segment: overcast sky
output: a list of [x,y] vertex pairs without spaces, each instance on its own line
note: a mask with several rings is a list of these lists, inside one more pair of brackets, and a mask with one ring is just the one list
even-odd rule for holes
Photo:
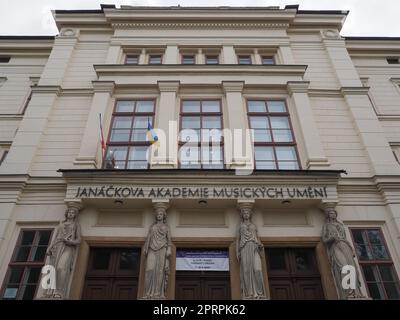
[[341,34],[347,36],[395,36],[400,37],[400,0],[295,0],[291,1],[277,0],[178,0],[117,0],[113,1],[105,0],[0,0],[0,35],[53,35],[58,33],[50,12],[53,9],[100,9],[100,3],[120,5],[163,6],[178,5],[187,6],[278,6],[282,8],[288,4],[300,4],[300,9],[317,10],[351,10]]

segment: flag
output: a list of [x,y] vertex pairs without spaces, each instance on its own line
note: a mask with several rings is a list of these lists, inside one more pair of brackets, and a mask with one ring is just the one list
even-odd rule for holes
[[102,156],[104,157],[106,149],[106,143],[104,139],[102,124],[102,120],[101,115],[99,112],[99,117],[100,133],[101,140]]
[[151,144],[156,144],[158,147],[158,137],[153,128],[150,122],[150,120],[148,117],[148,122],[147,131],[148,137]]

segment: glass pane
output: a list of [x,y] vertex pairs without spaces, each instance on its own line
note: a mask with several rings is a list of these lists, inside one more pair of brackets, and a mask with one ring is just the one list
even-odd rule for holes
[[258,160],[274,160],[274,155],[273,148],[271,147],[255,147],[255,159]]
[[118,169],[124,169],[126,164],[126,161],[115,161],[115,164],[114,164],[113,168]]
[[194,60],[194,56],[183,56],[182,63],[185,64],[194,64],[195,58]]
[[287,117],[270,117],[271,125],[272,128],[275,129],[290,129],[289,123]]
[[400,299],[400,297],[399,286],[395,283],[384,283],[384,285],[388,299]]
[[202,118],[202,128],[208,128],[212,129],[213,128],[217,128],[217,129],[221,128],[221,118],[218,116],[206,116]]
[[295,149],[294,147],[276,147],[276,151],[277,159],[280,160],[295,160],[297,159]]
[[49,243],[50,238],[51,234],[51,231],[40,231],[39,234],[39,240],[38,244],[41,245],[48,245]]
[[272,270],[285,270],[286,268],[285,252],[281,249],[269,249],[267,250],[268,254],[268,261],[269,269]]
[[251,60],[250,56],[240,56],[239,59],[239,64],[251,64]]
[[182,102],[182,112],[200,112],[200,101],[196,101],[186,100]]
[[147,151],[148,147],[146,146],[141,146],[139,147],[131,147],[130,149],[129,156],[129,160],[138,160],[136,161],[142,160],[146,160],[147,158]]
[[206,59],[206,64],[218,64],[218,57],[216,56],[207,56]]
[[22,300],[33,300],[34,296],[35,296],[36,288],[36,284],[34,285],[28,285],[21,288],[22,294]]
[[161,64],[161,56],[159,55],[152,55],[151,57],[150,55],[149,63],[152,64]]
[[262,64],[267,65],[274,64],[274,59],[271,57],[262,57]]
[[368,246],[359,244],[356,244],[355,246],[357,255],[360,259],[361,260],[373,260],[373,257],[370,249]]
[[376,283],[367,283],[368,288],[369,290],[370,296],[374,299],[380,300],[385,298],[382,287]]
[[116,112],[134,112],[134,101],[118,101],[117,103]]
[[357,244],[367,245],[368,242],[367,241],[365,233],[363,231],[365,230],[357,229],[352,229],[351,231],[353,235],[354,239]]
[[218,100],[213,100],[211,101],[203,101],[202,104],[202,112],[220,112],[220,104]]
[[148,162],[146,161],[128,161],[127,168],[128,169],[147,169],[148,167]]
[[31,267],[33,268],[27,268],[26,283],[29,284],[35,284],[38,282],[40,274],[41,274],[41,268],[36,267],[36,268]]
[[22,245],[31,245],[33,243],[34,237],[36,232],[34,231],[23,231],[22,239],[21,244]]
[[313,269],[312,253],[310,251],[306,250],[296,250],[294,253],[294,257],[296,266],[296,270],[301,272],[302,271],[309,271]]
[[20,283],[24,271],[24,267],[12,267],[10,268],[11,270],[10,275],[8,283],[11,284],[16,284]]
[[386,250],[385,246],[381,245],[372,245],[372,252],[375,260],[389,260],[389,256],[387,251]]
[[130,134],[130,130],[122,129],[113,129],[111,133],[110,141],[113,142],[117,142],[115,141],[122,142],[129,141]]
[[272,141],[271,136],[270,130],[258,129],[254,130],[253,131],[253,141],[256,142],[270,142]]
[[138,251],[136,250],[123,250],[120,255],[119,266],[120,269],[129,270],[133,270],[137,269],[138,263]]
[[269,161],[256,161],[256,169],[261,170],[272,170],[276,169],[276,165],[275,162]]
[[220,142],[222,139],[222,130],[218,129],[203,129],[201,130],[202,136],[202,142],[211,143],[216,142]]
[[203,146],[202,148],[201,146],[202,160],[202,164],[207,164],[214,163],[218,164],[222,163],[222,148],[219,146]]
[[200,128],[200,117],[193,117],[185,116],[183,117],[182,118],[182,129],[193,129]]
[[265,101],[249,100],[248,103],[248,111],[251,112],[266,112],[266,106]]
[[125,129],[127,128],[131,128],[132,122],[132,117],[115,117],[114,120],[113,124],[113,128],[117,128],[121,129],[121,128]]
[[280,130],[273,130],[273,135],[275,143],[276,142],[292,142],[293,140],[293,138],[290,130],[282,130],[278,129]]
[[200,141],[200,131],[199,129],[195,130],[191,129],[184,129],[180,131],[180,141],[185,142],[196,142]]
[[384,265],[380,265],[379,268],[380,274],[383,281],[395,282],[396,281],[393,273],[393,268],[392,266]]
[[143,101],[137,101],[136,104],[136,112],[140,113],[141,112],[148,112],[150,113],[154,111],[154,101],[150,100],[145,100]]
[[254,116],[250,117],[250,127],[254,129],[259,128],[269,128],[269,124],[268,119],[267,117],[257,116]]
[[38,247],[33,247],[32,250],[32,261],[39,262],[40,262],[44,261],[46,256],[47,246],[40,246]]
[[138,64],[138,56],[127,56],[126,60],[126,64]]
[[384,242],[382,238],[381,234],[379,230],[366,230],[366,231],[368,235],[369,240],[371,244],[384,245]]
[[180,155],[180,159],[181,163],[184,163],[189,162],[198,164],[200,163],[200,159],[199,148],[198,146],[185,145],[181,147],[179,151]]
[[299,169],[298,164],[297,162],[282,161],[278,161],[278,163],[279,169],[284,170],[295,170]]
[[284,101],[267,101],[268,111],[271,112],[286,112],[286,108],[285,103]]
[[127,147],[109,147],[108,150],[106,159],[111,160],[113,159],[117,161],[120,160],[126,160],[127,152]]
[[146,141],[147,139],[147,129],[134,129],[133,131],[132,129],[131,141]]
[[379,279],[376,268],[374,266],[370,265],[363,265],[362,267],[363,273],[364,271],[365,280],[368,282],[377,282]]
[[30,252],[31,247],[29,246],[23,246],[18,249],[18,252],[15,261],[17,262],[21,262],[28,261],[28,257]]
[[148,127],[148,123],[149,121],[152,126],[152,119],[151,117],[139,116],[134,117],[133,128],[137,129],[138,128],[142,128],[147,129]]
[[4,291],[3,298],[4,299],[16,299],[17,297],[18,291],[18,287],[20,286],[14,285],[8,285]]
[[111,254],[111,250],[109,249],[96,249],[93,253],[92,269],[97,270],[107,270],[109,267],[110,260]]

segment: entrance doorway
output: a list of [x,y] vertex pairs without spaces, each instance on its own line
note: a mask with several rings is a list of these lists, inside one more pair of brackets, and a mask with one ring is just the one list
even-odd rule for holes
[[225,249],[185,249],[177,249],[177,264],[175,289],[175,299],[180,300],[227,300],[231,299],[229,263],[228,251]]
[[137,299],[138,278],[140,265],[140,248],[91,248],[82,299],[91,300],[105,299],[109,300],[126,299],[126,300]]
[[314,248],[267,248],[266,253],[271,299],[286,300],[298,299],[307,300],[319,300],[324,299],[324,296],[321,281],[321,277],[318,268]]

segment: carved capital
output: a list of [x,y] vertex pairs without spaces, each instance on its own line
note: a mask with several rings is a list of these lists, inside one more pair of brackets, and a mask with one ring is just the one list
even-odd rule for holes
[[294,93],[307,93],[310,83],[309,81],[288,81],[287,84],[287,89],[289,94],[291,95]]
[[152,200],[153,207],[156,212],[159,210],[163,210],[166,215],[166,210],[168,209],[169,205],[169,200],[161,200],[156,199]]
[[180,81],[158,81],[157,83],[160,92],[178,92],[180,84]]
[[244,85],[244,81],[222,81],[222,85],[225,92],[225,93],[230,92],[242,92],[243,90]]
[[113,81],[92,81],[93,88],[95,93],[98,92],[108,92],[111,96],[114,92],[115,88],[115,82]]
[[83,208],[83,204],[81,200],[70,200],[68,199],[63,202],[65,202],[67,206],[67,210],[69,209],[73,209],[77,211],[77,214]]

